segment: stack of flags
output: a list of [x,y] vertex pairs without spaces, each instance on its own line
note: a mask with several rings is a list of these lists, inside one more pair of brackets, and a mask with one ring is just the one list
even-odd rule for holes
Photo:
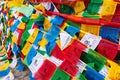
[[56,0],[12,0],[10,1],[2,1],[0,7],[0,21],[1,19],[0,28],[0,58],[1,63],[0,68],[0,80],[13,80],[14,76],[12,73],[12,69],[16,68],[16,69],[24,72],[25,66],[31,71],[30,76],[30,80],[120,80],[120,52],[119,54],[120,47],[120,39],[119,35],[120,29],[120,17],[119,12],[120,2],[116,0],[60,0],[56,1]]

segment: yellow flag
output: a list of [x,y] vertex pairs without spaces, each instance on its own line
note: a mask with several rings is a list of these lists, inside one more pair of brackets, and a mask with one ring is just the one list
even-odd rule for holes
[[118,3],[113,0],[103,0],[103,4],[101,8],[100,15],[101,17],[107,20],[111,20],[113,15],[114,15],[116,8],[117,4]]
[[7,0],[8,2],[8,6],[11,7],[18,6],[22,6],[24,1],[25,0],[9,0],[11,1]]
[[38,14],[32,14],[31,17],[31,19],[35,19],[38,18]]
[[14,35],[12,37],[12,42],[18,43],[17,42],[18,38]]
[[68,26],[67,22],[66,24],[65,22],[60,28],[63,30]]
[[74,6],[75,14],[78,14],[82,12],[85,8],[84,1],[76,1],[75,5]]
[[25,25],[27,24],[23,23],[20,23],[18,27],[20,29],[24,30],[25,29]]
[[80,80],[78,78],[74,77],[73,76],[72,80]]
[[38,4],[40,5],[34,6],[37,10],[42,10],[40,11],[45,12],[45,8],[43,4],[42,3]]
[[49,42],[44,38],[42,38],[41,42],[40,40],[38,44],[43,48],[45,48],[45,45]]
[[108,78],[110,78],[112,80],[120,80],[120,66],[114,62],[109,60],[108,60],[106,65],[107,65],[109,69],[108,74]]
[[[81,24],[81,31],[87,32],[91,33],[95,35],[99,35],[100,27],[101,26],[95,25],[91,25],[85,24]],[[80,37],[83,37],[85,33],[81,32],[80,33]]]
[[47,31],[51,28],[52,24],[51,24],[49,19],[45,18],[44,25],[43,25],[45,30]]
[[32,44],[28,42],[27,41],[24,47],[21,51],[25,56],[27,55],[30,50],[32,46]]
[[33,33],[27,40],[29,42],[33,43],[35,40],[38,34],[39,30],[39,29],[36,28]]
[[3,64],[5,65],[0,66],[0,71],[5,70],[9,67],[9,61],[8,61]]
[[7,53],[6,50],[5,46],[3,49],[2,47],[2,52],[1,50],[0,54],[2,54],[2,55]]

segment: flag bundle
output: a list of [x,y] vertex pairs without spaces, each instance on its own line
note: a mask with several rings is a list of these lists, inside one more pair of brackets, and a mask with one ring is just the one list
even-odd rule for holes
[[66,0],[68,1],[60,0],[56,1],[56,0],[17,0],[18,1],[12,0],[8,1],[1,2],[0,9],[0,21],[1,19],[0,28],[0,45],[1,43],[0,52],[0,60],[2,64],[0,67],[0,80],[13,80],[14,78],[13,73],[12,75],[11,68],[17,67],[17,71],[18,70],[24,71],[24,64],[28,67],[31,72],[30,75],[30,80],[120,80],[120,68],[119,64],[120,60],[120,52],[119,54],[120,47],[119,43],[120,43],[119,37],[120,27],[120,5],[119,1],[115,0]]

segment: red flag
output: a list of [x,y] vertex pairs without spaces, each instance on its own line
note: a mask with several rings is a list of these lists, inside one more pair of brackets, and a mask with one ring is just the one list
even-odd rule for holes
[[65,60],[64,59],[63,53],[57,44],[52,51],[51,54],[51,55],[61,60]]
[[100,43],[97,48],[97,51],[101,54],[109,59],[114,60],[114,59],[118,53],[118,45],[116,44],[103,39],[100,41]]
[[50,79],[54,73],[54,72],[56,69],[56,65],[48,60],[45,60],[44,62],[35,75],[35,78],[38,80],[50,80]]
[[79,42],[80,41],[74,40],[69,47],[68,47],[63,51],[65,58],[66,59],[70,62],[75,65],[77,64],[81,55],[82,51],[86,49],[87,47]]
[[75,76],[77,74],[78,70],[75,66],[70,63],[70,62],[66,60],[60,65],[59,69],[60,68],[73,76]]

